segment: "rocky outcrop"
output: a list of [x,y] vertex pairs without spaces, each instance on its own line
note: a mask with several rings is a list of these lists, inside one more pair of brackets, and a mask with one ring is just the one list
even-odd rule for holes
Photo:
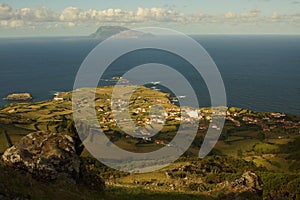
[[10,148],[6,150],[2,156],[3,161],[8,165],[12,166],[16,168],[25,170],[29,172],[34,176],[38,178],[45,179],[56,179],[61,176],[65,176],[72,179],[76,180],[79,176],[80,162],[75,150],[74,145],[74,141],[70,136],[53,133],[39,132],[34,132],[22,138],[18,143],[14,145]]
[[35,178],[39,180],[57,180],[55,179],[63,180],[69,183],[81,183],[97,190],[103,191],[105,187],[105,184],[103,180],[90,170],[85,167],[80,161],[75,149],[75,143],[71,136],[56,133],[34,132],[24,137],[17,143],[10,148],[6,150],[2,156],[2,159],[6,165],[11,166],[11,167],[29,172]]
[[236,181],[230,182],[226,181],[218,184],[214,190],[221,190],[225,191],[226,195],[229,199],[262,199],[262,183],[260,179],[255,173],[248,171],[243,174],[241,178],[234,180]]
[[81,183],[97,190],[104,190],[105,184],[103,180],[90,170],[85,167],[80,161],[75,149],[75,143],[71,136],[56,133],[34,132],[24,137],[16,144],[6,150],[2,156],[4,163],[14,168],[24,170],[30,173],[35,178],[39,180],[57,180],[55,179],[63,180],[69,183]]
[[5,98],[4,99],[4,100],[13,101],[24,101],[31,100],[32,98],[31,94],[29,93],[13,93],[15,94],[10,94]]

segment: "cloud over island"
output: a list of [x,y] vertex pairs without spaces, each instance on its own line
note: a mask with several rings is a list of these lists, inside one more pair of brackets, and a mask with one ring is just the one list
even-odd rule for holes
[[259,8],[253,8],[242,12],[238,12],[230,10],[222,13],[213,13],[199,11],[197,12],[191,12],[181,11],[171,7],[137,7],[136,9],[128,10],[119,8],[97,9],[83,9],[74,6],[66,7],[58,11],[43,6],[31,8],[27,7],[19,8],[14,8],[8,4],[1,3],[0,6],[0,29],[47,29],[72,28],[80,26],[98,26],[104,24],[131,26],[163,26],[167,24],[175,24],[179,26],[189,25],[192,26],[199,26],[205,24],[223,24],[230,26],[256,24],[287,24],[299,26],[300,22],[300,12],[295,14],[282,14],[277,11],[274,11],[270,14],[264,14]]

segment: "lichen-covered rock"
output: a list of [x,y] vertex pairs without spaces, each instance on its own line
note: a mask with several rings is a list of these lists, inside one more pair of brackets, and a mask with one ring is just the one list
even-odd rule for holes
[[219,184],[218,184],[214,190],[224,190],[228,198],[233,199],[262,199],[262,183],[260,179],[255,173],[248,171],[243,174],[241,178],[234,180],[236,181],[230,182],[226,181]]
[[10,148],[6,150],[2,156],[3,161],[8,165],[18,169],[21,169],[27,171],[37,178],[51,180],[56,179],[59,177],[63,177],[70,178],[74,180],[77,180],[79,176],[80,165],[80,161],[77,155],[74,147],[74,143],[73,139],[69,136],[60,134],[53,133],[39,132],[34,132],[24,137],[17,143]]

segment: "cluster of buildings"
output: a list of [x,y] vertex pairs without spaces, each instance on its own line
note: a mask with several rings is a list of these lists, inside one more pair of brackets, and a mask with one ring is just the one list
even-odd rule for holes
[[275,112],[267,113],[266,112],[264,116],[261,116],[253,114],[249,115],[250,114],[240,114],[237,112],[232,112],[234,113],[227,112],[227,114],[226,119],[232,121],[236,126],[240,126],[242,124],[241,123],[257,125],[261,127],[263,131],[270,132],[270,131],[279,127],[286,129],[300,129],[300,122],[297,122],[289,120],[288,119],[284,113],[279,113]]
[[[134,134],[139,137],[147,140],[151,137],[152,129],[157,124],[162,125],[170,123],[175,124],[183,123],[194,124],[198,124],[200,121],[199,130],[207,129],[209,122],[213,129],[220,130],[220,128],[212,116],[217,117],[225,117],[226,121],[230,121],[237,127],[242,125],[252,124],[260,126],[263,131],[270,131],[278,127],[282,127],[285,129],[290,129],[295,128],[300,130],[300,122],[295,122],[288,119],[285,114],[276,112],[260,114],[257,114],[253,112],[242,109],[235,111],[220,109],[220,111],[209,108],[195,109],[187,107],[169,106],[166,108],[162,108],[158,111],[153,112],[153,107],[150,105],[164,104],[168,103],[168,99],[160,98],[147,98],[137,97],[136,99],[129,102],[123,99],[114,99],[112,109],[109,108],[108,102],[111,103],[110,99],[105,100],[106,103],[98,104],[96,108],[98,112],[100,124],[103,128],[108,130],[113,127],[117,126],[121,123],[123,125],[132,121],[134,121],[136,125],[133,129]],[[88,106],[85,101],[82,101],[82,106]],[[124,115],[124,112],[128,112],[128,108],[131,115]],[[162,144],[162,142],[155,141],[158,144]],[[119,115],[128,117],[116,117]],[[140,102],[138,104],[134,101]],[[125,138],[131,138],[129,136]]]

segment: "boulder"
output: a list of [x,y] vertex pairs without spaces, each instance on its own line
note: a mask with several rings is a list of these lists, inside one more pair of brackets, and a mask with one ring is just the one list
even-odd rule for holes
[[69,178],[73,180],[77,180],[79,176],[80,165],[80,161],[77,155],[74,147],[74,143],[73,139],[69,136],[61,134],[54,133],[38,132],[34,132],[24,137],[17,143],[10,148],[6,150],[2,156],[3,161],[8,165],[18,169],[21,169],[29,172],[35,177],[39,179],[46,180],[44,179],[51,180],[61,177]]
[[22,170],[30,173],[35,179],[45,181],[59,180],[63,181],[67,184],[83,184],[88,187],[102,192],[105,188],[105,182],[93,171],[88,169],[80,160],[76,153],[75,142],[72,137],[63,134],[55,133],[49,133],[40,131],[28,134],[17,143],[10,148],[6,150],[2,156],[2,159],[5,164],[19,170]]

